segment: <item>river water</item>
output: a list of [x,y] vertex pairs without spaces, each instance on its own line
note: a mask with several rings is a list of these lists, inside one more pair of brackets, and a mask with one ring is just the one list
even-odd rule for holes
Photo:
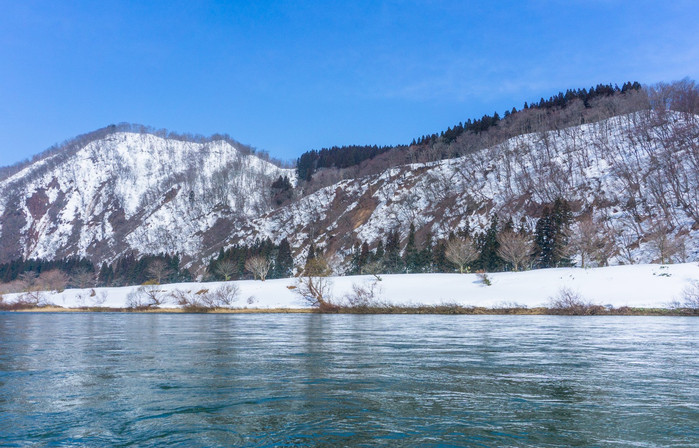
[[394,315],[200,315],[85,313],[30,314],[0,313],[0,446],[170,446],[193,447],[228,446],[452,446],[497,447],[600,446],[699,447],[699,318],[685,317],[440,316]]

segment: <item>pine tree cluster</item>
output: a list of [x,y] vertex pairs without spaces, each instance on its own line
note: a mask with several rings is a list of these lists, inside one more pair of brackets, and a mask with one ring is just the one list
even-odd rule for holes
[[324,148],[320,150],[313,150],[303,153],[297,162],[297,172],[299,179],[306,181],[311,180],[312,176],[318,169],[325,168],[345,168],[357,165],[366,160],[371,159],[394,148],[390,146],[379,146],[375,145],[371,146],[350,145],[340,147],[334,146],[330,148]]

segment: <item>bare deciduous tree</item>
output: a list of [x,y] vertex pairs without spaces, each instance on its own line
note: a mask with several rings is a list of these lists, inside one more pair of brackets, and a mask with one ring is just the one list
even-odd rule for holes
[[512,231],[505,231],[496,236],[499,243],[498,255],[507,262],[512,263],[514,271],[517,271],[531,259],[532,247],[532,241],[529,235],[524,234]]
[[324,256],[320,255],[316,255],[316,257],[308,261],[304,267],[303,272],[303,276],[312,277],[326,277],[332,274],[332,269],[331,269],[327,260]]
[[246,270],[247,270],[253,274],[254,279],[259,277],[261,281],[265,281],[265,279],[271,267],[271,261],[263,256],[255,256],[246,260],[245,265]]
[[86,287],[94,286],[95,282],[95,274],[84,268],[76,269],[71,277],[71,283],[75,286],[81,289],[88,288]]
[[384,268],[382,260],[376,260],[365,264],[362,268],[362,274],[373,275],[378,282],[382,280],[379,274],[383,272]]
[[57,269],[53,269],[53,270],[42,272],[36,282],[37,288],[43,290],[55,290],[61,293],[66,287],[68,282],[68,278],[66,274],[62,271]]
[[577,232],[571,232],[570,242],[572,249],[580,255],[581,259],[581,267],[585,269],[586,261],[593,259],[597,245],[597,233],[598,229],[592,217],[588,216],[578,222]]
[[224,278],[224,281],[229,281],[236,269],[236,264],[229,260],[222,260],[217,262],[214,268],[215,273]]
[[19,274],[18,278],[24,285],[25,289],[33,288],[35,284],[38,277],[38,273],[34,271],[26,271]]
[[448,260],[459,266],[460,273],[464,273],[464,272],[468,265],[478,257],[478,250],[469,238],[461,238],[457,237],[448,241],[446,245],[446,249],[445,254]]
[[159,284],[162,282],[163,278],[166,278],[172,275],[173,271],[167,264],[164,260],[159,259],[155,259],[148,264],[147,271],[148,275],[154,280]]
[[297,286],[294,291],[309,305],[315,308],[325,307],[331,305],[331,292],[332,282],[326,277],[320,277],[308,276],[306,277],[300,277],[297,282]]
[[153,308],[165,304],[167,301],[168,297],[164,291],[154,285],[144,285],[131,292],[127,295],[126,302],[127,307],[136,309],[143,308]]
[[646,236],[649,241],[650,246],[652,247],[661,264],[671,263],[676,255],[684,251],[684,242],[682,237],[673,236],[669,227],[661,223],[656,223],[651,230]]
[[321,255],[316,255],[316,257],[308,261],[303,269],[302,276],[298,278],[296,287],[294,291],[309,305],[316,308],[325,309],[333,308],[334,306],[331,302],[331,294],[332,282],[327,278],[332,272],[326,259]]

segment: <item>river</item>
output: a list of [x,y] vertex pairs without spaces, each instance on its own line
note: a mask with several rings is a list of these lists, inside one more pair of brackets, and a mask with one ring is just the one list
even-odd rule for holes
[[0,313],[0,446],[170,446],[193,447],[230,446],[424,446],[525,447],[586,446],[699,447],[699,317],[618,317],[268,314],[230,315],[93,313]]

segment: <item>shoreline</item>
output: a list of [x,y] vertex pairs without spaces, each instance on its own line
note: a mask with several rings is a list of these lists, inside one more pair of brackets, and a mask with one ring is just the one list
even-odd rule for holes
[[95,307],[75,308],[67,308],[55,306],[8,310],[0,311],[20,313],[99,313],[148,314],[332,314],[355,315],[479,315],[485,316],[500,315],[520,316],[533,315],[566,316],[648,316],[699,317],[699,312],[693,309],[681,308],[674,309],[662,308],[624,308],[576,310],[554,309],[542,307],[532,308],[497,308],[461,307],[446,305],[438,306],[399,307],[341,308],[322,310],[311,308],[228,308],[189,310],[181,308],[164,308],[142,309]]

